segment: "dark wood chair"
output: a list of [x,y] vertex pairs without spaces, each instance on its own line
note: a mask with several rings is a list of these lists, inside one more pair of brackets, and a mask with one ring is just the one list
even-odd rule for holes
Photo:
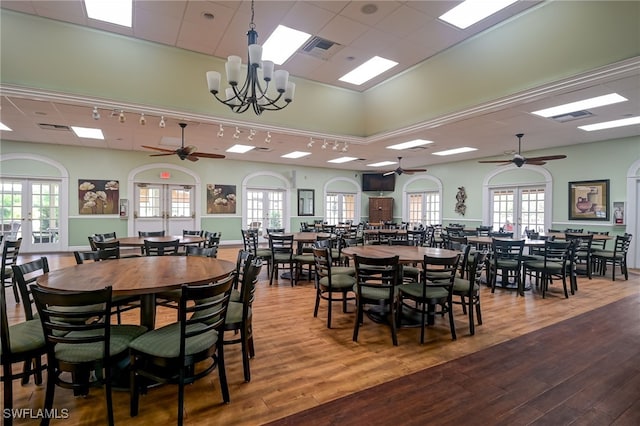
[[16,288],[15,281],[13,274],[12,266],[17,264],[22,238],[19,238],[15,240],[5,239],[2,252],[2,258],[0,266],[0,281],[2,284],[2,289],[3,293],[7,287],[11,287],[13,291],[15,303],[20,303],[20,297],[18,289]]
[[[131,341],[145,332],[145,327],[134,325],[110,325],[112,292],[111,287],[93,291],[56,291],[33,286],[32,291],[44,332],[47,352],[47,384],[44,408],[47,412],[52,411],[56,386],[73,390],[76,395],[88,395],[90,385],[104,387],[106,400],[108,425],[114,425],[112,402],[112,378],[118,364],[122,365],[128,358],[128,346]],[[49,424],[49,418],[45,416],[41,424]],[[94,321],[85,321],[91,317]]]
[[420,338],[420,343],[424,345],[425,326],[435,324],[435,314],[448,315],[452,340],[457,340],[452,303],[454,281],[455,279],[461,254],[448,258],[438,258],[424,255],[422,269],[421,282],[406,284],[399,287],[399,308],[405,316],[404,310],[417,313],[419,318],[419,325],[421,329]]
[[574,259],[569,260],[574,262],[575,272],[579,274],[586,275],[588,279],[592,279],[592,252],[593,234],[581,234],[565,233],[565,241],[575,241],[576,247],[576,251]]
[[354,260],[356,272],[356,285],[355,290],[357,311],[354,326],[353,341],[357,341],[360,327],[364,320],[365,306],[374,305],[380,308],[381,312],[375,314],[390,326],[393,346],[398,346],[397,331],[398,288],[402,282],[401,269],[399,262],[399,256],[380,258],[374,258],[355,255]]
[[186,246],[185,251],[186,256],[197,256],[215,258],[217,257],[218,247],[206,247],[190,246]]
[[144,240],[144,256],[156,256],[179,255],[179,239],[169,241],[156,241]]
[[[317,317],[320,303],[321,300],[326,300],[328,309],[327,318],[327,328],[331,328],[332,306],[334,301],[342,302],[342,309],[345,314],[347,311],[347,302],[355,299],[354,291],[355,277],[349,274],[333,272],[333,263],[330,247],[313,247],[313,254],[315,265],[315,279],[316,295],[314,311],[314,317]],[[352,292],[351,298],[347,295]],[[341,295],[337,298],[333,295]]]
[[21,303],[25,317],[28,320],[34,319],[34,315],[36,309],[31,291],[31,285],[35,283],[38,277],[50,271],[47,257],[43,256],[34,260],[17,265],[12,266],[16,286],[20,294],[22,301]]
[[[42,370],[47,366],[42,364],[42,357],[46,352],[45,340],[40,320],[25,316],[25,320],[20,322],[9,325],[4,288],[0,293],[0,363],[2,367],[2,375],[0,379],[3,383],[3,408],[10,411],[13,407],[13,381],[20,379],[23,385],[28,383],[32,374],[36,385],[42,384]],[[9,426],[13,424],[13,415],[3,416],[4,425]],[[14,368],[14,364],[23,364],[22,369],[18,371]],[[23,300],[23,304],[28,303]]]
[[612,280],[615,281],[616,267],[620,267],[621,273],[625,276],[625,280],[628,280],[627,255],[632,238],[632,234],[616,235],[614,250],[610,251],[604,250],[597,250],[592,253],[592,255],[595,260],[600,266],[599,274],[606,275],[606,269],[609,264],[612,268]]
[[274,276],[278,277],[279,266],[282,265],[288,267],[291,282],[291,286],[295,286],[295,274],[296,262],[294,258],[294,240],[292,235],[269,234],[269,243],[271,251],[271,263],[272,263],[269,280],[269,284],[272,285]]
[[239,337],[224,340],[224,345],[241,344],[244,379],[246,383],[251,381],[249,360],[255,356],[255,350],[253,336],[253,328],[252,324],[253,312],[252,305],[255,298],[255,294],[257,279],[262,267],[263,261],[260,257],[244,263],[242,278],[240,282],[240,299],[237,301],[230,301],[225,320],[225,331],[239,332]]
[[500,276],[500,281],[501,287],[512,288],[517,289],[519,295],[524,295],[524,289],[522,275],[522,268],[523,252],[525,240],[503,240],[494,238],[492,241],[492,248],[491,252],[492,260],[490,263],[489,272],[491,287],[491,292],[494,293]]
[[244,250],[248,251],[256,257],[260,257],[267,262],[267,272],[269,276],[271,276],[272,260],[272,253],[270,247],[260,247],[258,239],[259,239],[259,230],[250,228],[241,230],[243,240]]
[[559,279],[562,281],[565,298],[569,298],[567,287],[566,278],[569,267],[570,248],[573,243],[568,241],[545,241],[544,256],[542,260],[529,260],[524,262],[524,269],[532,271],[540,278],[541,283],[538,284],[541,289],[542,297],[545,298],[548,287],[554,278]]
[[165,236],[165,232],[164,230],[162,231],[138,231],[138,236],[141,237],[158,237]]
[[157,383],[169,383],[178,385],[178,402],[177,425],[183,425],[185,385],[204,377],[217,368],[224,402],[229,404],[230,398],[226,375],[223,345],[224,340],[225,322],[233,279],[230,274],[227,278],[207,285],[193,286],[183,285],[178,300],[178,321],[150,331],[135,339],[129,344],[131,360],[131,395],[130,416],[137,416],[139,409],[139,392],[146,393],[149,381]]
[[[486,259],[488,254],[485,250],[484,252],[476,252],[469,269],[469,274],[467,279],[460,277],[455,277],[452,293],[454,297],[452,303],[461,305],[464,314],[468,314],[469,328],[471,336],[475,334],[475,326],[474,311],[478,321],[478,325],[482,325],[482,321],[480,297],[480,282],[486,263]],[[459,303],[455,299],[456,295],[460,297]]]

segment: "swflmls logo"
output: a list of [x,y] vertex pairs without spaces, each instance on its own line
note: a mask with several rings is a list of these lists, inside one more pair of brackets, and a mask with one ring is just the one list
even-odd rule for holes
[[69,419],[69,409],[65,408],[61,409],[52,409],[48,410],[42,409],[34,409],[22,408],[20,409],[3,409],[3,418],[7,419],[11,418],[18,419]]

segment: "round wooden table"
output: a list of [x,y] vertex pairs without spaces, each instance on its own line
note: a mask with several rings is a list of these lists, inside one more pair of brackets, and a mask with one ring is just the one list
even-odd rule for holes
[[347,247],[342,250],[342,254],[352,257],[355,255],[370,257],[391,257],[397,255],[399,256],[399,262],[404,264],[413,263],[418,263],[423,261],[425,255],[440,258],[449,258],[454,257],[460,254],[458,251],[431,247],[395,245],[366,245],[362,246],[357,246]]
[[112,285],[113,296],[126,296],[139,295],[141,299],[140,323],[149,329],[153,329],[155,322],[155,293],[178,289],[184,284],[205,284],[225,278],[235,270],[235,262],[197,256],[148,256],[108,260],[82,264],[49,272],[37,278],[36,282],[39,286],[58,290],[81,291],[101,289]]
[[163,236],[155,237],[151,236],[143,237],[119,237],[115,239],[120,242],[121,247],[144,247],[144,241],[146,240],[154,242],[166,242],[173,241],[177,239],[179,240],[179,245],[183,245],[198,244],[205,242],[207,240],[203,237],[197,236],[186,236]]

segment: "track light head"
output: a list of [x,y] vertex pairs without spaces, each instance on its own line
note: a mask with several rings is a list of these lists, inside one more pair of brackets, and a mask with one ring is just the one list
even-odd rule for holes
[[144,115],[144,113],[143,114],[142,112],[139,120],[139,124],[142,125],[146,125],[146,119]]
[[164,118],[164,116],[161,116],[161,119],[159,123],[159,127],[161,128],[165,128],[166,124]]
[[92,114],[92,118],[95,120],[99,120],[101,117],[99,112],[96,106],[95,108],[94,106]]
[[126,119],[126,118],[122,109],[119,114],[118,119],[120,123],[125,123]]

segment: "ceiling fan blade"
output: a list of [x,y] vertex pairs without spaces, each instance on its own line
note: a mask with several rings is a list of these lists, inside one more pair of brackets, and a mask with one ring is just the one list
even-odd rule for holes
[[482,160],[477,162],[482,163],[502,163],[507,164],[512,162],[512,160]]
[[409,174],[416,173],[425,172],[428,170],[426,169],[403,169],[403,172]]
[[547,163],[545,161],[541,161],[537,160],[531,161],[531,159],[527,159],[526,162],[526,164],[535,165],[543,165]]
[[552,155],[550,156],[543,156],[527,158],[527,162],[531,163],[531,161],[546,161],[550,160],[563,159],[567,157],[566,155]]
[[189,155],[185,157],[188,160],[194,162],[198,161],[199,159],[198,157],[192,154],[193,155]]
[[150,146],[142,145],[143,148],[145,148],[160,151],[170,153],[175,153],[175,150],[172,150],[161,148]]
[[225,156],[225,155],[209,153],[195,152],[194,152],[189,155],[191,156],[206,158],[221,159],[227,158]]
[[151,154],[148,156],[168,156],[176,154],[176,153],[172,151],[173,152],[169,152],[160,154]]
[[383,176],[388,176],[393,174],[396,173],[396,170],[392,170],[394,171],[390,171],[383,173]]
[[186,155],[190,155],[196,152],[197,151],[197,147],[192,145],[189,145],[184,148],[183,149],[183,153]]

